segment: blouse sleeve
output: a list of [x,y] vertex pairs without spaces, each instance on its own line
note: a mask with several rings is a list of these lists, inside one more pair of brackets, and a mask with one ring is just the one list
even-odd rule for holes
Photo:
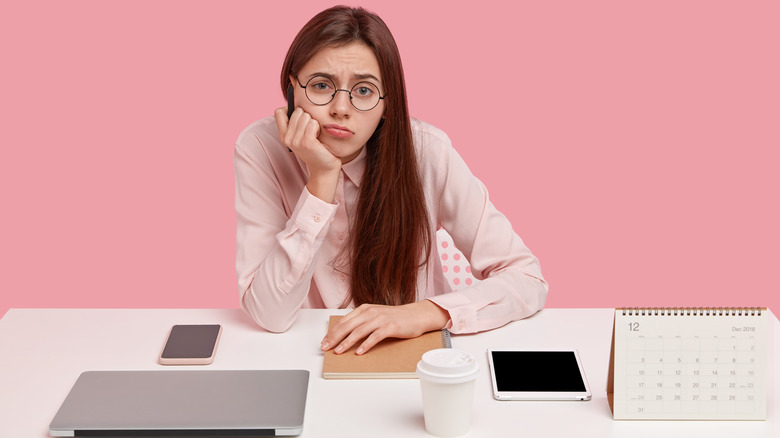
[[490,201],[487,189],[470,171],[461,157],[452,147],[449,140],[443,132],[436,130],[427,138],[424,159],[430,160],[439,202],[433,204],[438,224],[451,235],[454,243],[469,261],[473,276],[482,281],[455,291],[434,296],[429,299],[449,312],[451,319],[447,327],[454,333],[471,333],[495,328],[536,313],[544,306],[549,286],[542,276],[539,262],[514,231],[510,222]]
[[[261,327],[273,332],[284,332],[291,326],[309,291],[318,252],[322,244],[337,206],[325,202],[310,194],[304,184],[297,202],[291,212],[284,204],[286,186],[294,185],[278,176],[282,173],[273,163],[272,155],[263,143],[267,140],[260,135],[244,131],[235,145],[234,158],[235,182],[235,206],[237,214],[237,248],[236,265],[241,306]],[[283,146],[279,143],[270,145],[281,149]]]

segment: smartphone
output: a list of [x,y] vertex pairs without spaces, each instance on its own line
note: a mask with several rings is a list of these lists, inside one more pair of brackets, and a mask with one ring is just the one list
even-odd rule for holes
[[222,329],[221,325],[174,325],[170,331],[158,361],[161,365],[207,365],[213,362]]
[[290,84],[289,86],[288,84],[287,94],[287,98],[288,110],[287,114],[289,119],[292,115],[295,109],[294,94],[294,89],[292,84]]
[[[287,110],[288,121],[290,119],[295,109],[294,94],[294,89],[292,84],[290,84],[289,86],[288,84],[287,95],[288,112]],[[288,152],[292,152],[293,151],[289,148],[288,147]]]
[[590,400],[592,396],[577,349],[557,350],[547,349],[519,350],[515,349],[505,350],[488,349],[488,358],[494,398],[498,400]]

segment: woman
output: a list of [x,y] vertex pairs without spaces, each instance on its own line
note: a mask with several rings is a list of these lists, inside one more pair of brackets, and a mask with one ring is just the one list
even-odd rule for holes
[[[237,230],[237,269],[242,308],[263,328],[278,333],[290,328],[300,308],[355,308],[325,335],[320,348],[342,354],[363,338],[356,354],[363,354],[385,337],[409,338],[446,327],[454,333],[468,333],[491,329],[533,314],[543,307],[548,289],[537,262],[502,214],[489,201],[485,187],[472,175],[443,132],[430,125],[409,117],[400,55],[390,31],[379,17],[360,8],[336,7],[321,12],[305,25],[292,43],[282,69],[281,82],[283,93],[292,87],[296,108],[288,119],[287,108],[276,109],[274,117],[258,121],[240,133],[235,150]],[[444,228],[471,263],[473,276],[483,281],[462,290],[451,291],[433,250],[437,228]]]

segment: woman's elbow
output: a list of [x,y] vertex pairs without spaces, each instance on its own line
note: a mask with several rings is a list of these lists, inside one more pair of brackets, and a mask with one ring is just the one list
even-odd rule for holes
[[549,289],[548,283],[542,278],[526,274],[524,287],[528,292],[525,298],[528,308],[533,314],[543,309],[545,305]]
[[264,311],[259,304],[252,302],[248,302],[247,294],[245,294],[241,301],[241,308],[257,325],[269,332],[276,333],[285,333],[292,325],[294,318],[280,318],[279,316],[283,312]]

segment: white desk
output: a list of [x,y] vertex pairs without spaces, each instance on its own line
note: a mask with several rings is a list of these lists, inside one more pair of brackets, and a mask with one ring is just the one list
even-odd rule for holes
[[[173,369],[157,365],[156,360],[171,324],[220,323],[224,328],[215,363],[198,369],[309,369],[311,375],[303,437],[428,437],[423,425],[419,385],[418,380],[327,381],[321,378],[322,356],[318,347],[327,325],[329,310],[303,310],[292,328],[285,334],[271,334],[260,329],[239,310],[139,310],[117,309],[83,310],[61,309],[11,309],[0,321],[0,438],[48,437],[48,425],[79,374],[87,370],[130,370]],[[780,349],[777,344],[780,322],[771,315],[769,333],[767,421],[728,421],[714,422],[692,421],[613,421],[605,393],[613,313],[613,309],[546,309],[531,318],[485,333],[453,337],[453,347],[470,351],[479,358],[481,369],[476,388],[470,437],[709,437],[780,437],[780,383],[776,371],[780,358]],[[579,349],[594,396],[590,402],[499,402],[492,399],[485,350],[489,347],[540,347],[572,346]]]

